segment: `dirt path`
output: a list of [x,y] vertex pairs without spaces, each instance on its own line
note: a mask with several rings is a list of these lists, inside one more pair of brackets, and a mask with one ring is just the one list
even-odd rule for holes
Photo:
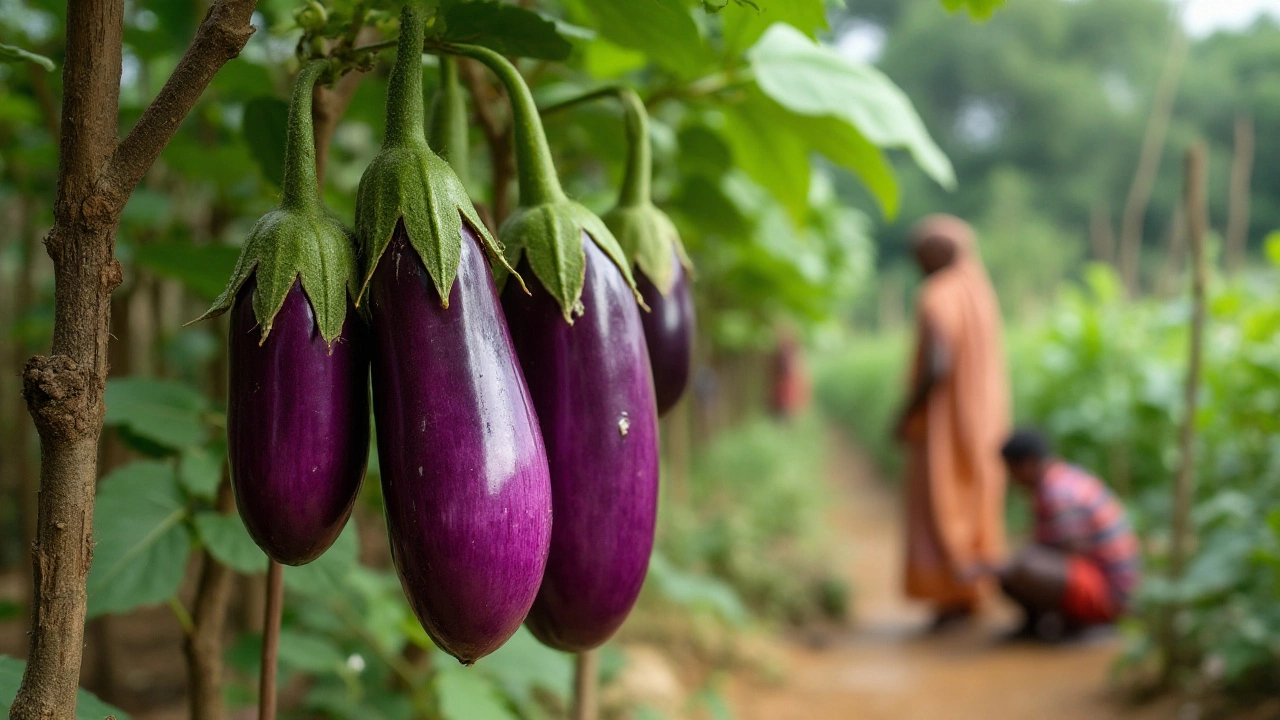
[[860,720],[1022,720],[1092,720],[1170,718],[1169,707],[1136,709],[1123,706],[1108,690],[1108,671],[1120,645],[1118,640],[1064,648],[998,644],[994,637],[1015,621],[1008,607],[997,609],[976,628],[945,638],[924,638],[919,632],[928,619],[924,609],[910,605],[900,594],[902,539],[900,503],[888,486],[878,480],[866,460],[839,442],[834,442],[830,476],[836,501],[832,511],[842,555],[838,559],[854,589],[856,620],[851,631],[824,637],[820,647],[796,642],[787,647],[787,678],[774,686],[740,679],[729,689],[736,716],[742,720],[819,720],[853,718]]

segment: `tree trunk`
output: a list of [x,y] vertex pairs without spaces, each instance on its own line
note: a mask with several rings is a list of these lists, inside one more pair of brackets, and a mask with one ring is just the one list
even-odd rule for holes
[[1238,272],[1243,266],[1247,252],[1250,223],[1251,180],[1255,151],[1255,135],[1253,118],[1246,113],[1237,117],[1235,128],[1235,147],[1230,179],[1228,220],[1225,247],[1226,270],[1230,273]]
[[23,371],[24,397],[42,443],[36,538],[32,548],[34,590],[28,664],[10,711],[10,720],[67,720],[74,717],[84,641],[85,585],[93,554],[92,527],[98,446],[105,410],[102,399],[108,368],[108,346],[111,293],[122,281],[121,266],[114,256],[115,236],[122,210],[131,193],[222,64],[239,53],[252,31],[248,23],[256,3],[249,0],[219,0],[212,6],[197,35],[166,84],[123,142],[117,144],[118,110],[122,55],[124,0],[69,0],[67,7],[59,177],[52,229],[44,241],[54,265],[55,313],[51,355],[30,358]]

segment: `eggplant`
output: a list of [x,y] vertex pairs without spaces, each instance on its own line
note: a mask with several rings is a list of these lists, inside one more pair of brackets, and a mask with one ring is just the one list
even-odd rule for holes
[[374,347],[373,390],[378,449],[392,555],[410,604],[428,633],[441,648],[468,665],[495,650],[518,629],[530,607],[544,571],[551,534],[552,508],[546,456],[533,408],[501,311],[494,282],[474,233],[465,225],[460,267],[445,310],[431,280],[400,226],[375,271],[367,293]]
[[429,148],[424,129],[421,56],[425,32],[421,7],[412,2],[402,11],[399,50],[388,85],[387,128],[382,148],[362,177],[357,195],[356,232],[367,264],[360,303],[367,297],[371,331],[374,414],[389,541],[401,585],[418,620],[436,645],[468,666],[502,645],[520,626],[536,596],[545,567],[551,535],[552,503],[546,455],[537,421],[504,318],[488,260],[509,272],[495,241],[484,228],[457,174]]
[[642,314],[642,320],[654,381],[658,416],[665,415],[681,399],[689,383],[696,320],[688,272],[682,263],[677,260],[673,262],[675,277],[666,294],[639,267],[635,271],[636,283],[650,312]]
[[281,202],[252,227],[227,287],[201,320],[232,310],[229,345],[228,451],[232,485],[240,514],[252,538],[273,561],[294,566],[312,561],[327,549],[342,531],[361,485],[367,461],[369,437],[367,341],[361,319],[352,309],[357,266],[353,233],[330,215],[320,198],[316,171],[311,109],[313,86],[329,65],[315,60],[300,71],[289,112]]
[[273,330],[265,342],[259,342],[259,324],[252,307],[258,281],[252,276],[240,289],[231,312],[229,343],[230,370],[227,432],[232,484],[239,513],[251,537],[273,561],[299,566],[317,558],[334,542],[346,524],[364,476],[369,445],[368,356],[361,320],[350,306],[341,331],[331,347],[319,333],[313,311],[299,281],[294,282],[274,320]]
[[550,467],[554,522],[546,572],[526,624],[542,643],[560,650],[583,652],[604,643],[622,624],[637,599],[646,574],[654,536],[658,488],[658,443],[655,395],[640,313],[640,296],[622,248],[601,219],[566,196],[558,180],[540,120],[529,89],[510,61],[484,47],[457,45],[450,49],[486,64],[501,79],[511,97],[520,204],[499,230],[507,259],[527,280],[527,292],[508,279],[501,299],[538,417]]
[[537,639],[556,649],[579,652],[601,645],[621,626],[637,599],[645,577],[654,539],[658,492],[658,445],[654,393],[639,310],[624,278],[612,261],[589,239],[584,237],[586,268],[581,301],[583,312],[572,325],[565,322],[556,299],[539,283],[530,283],[531,296],[508,284],[501,297],[547,445],[555,521],[546,573],[526,624]]

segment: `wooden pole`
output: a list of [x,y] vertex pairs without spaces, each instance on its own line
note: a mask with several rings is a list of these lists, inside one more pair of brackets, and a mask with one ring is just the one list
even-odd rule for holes
[[1255,135],[1253,117],[1247,114],[1241,114],[1236,118],[1234,156],[1231,170],[1228,219],[1225,243],[1225,261],[1227,273],[1237,273],[1243,266],[1247,251],[1250,222],[1251,180],[1255,151]]
[[[1181,578],[1186,565],[1192,532],[1190,520],[1195,474],[1195,425],[1203,357],[1203,339],[1205,331],[1207,274],[1205,244],[1207,217],[1205,184],[1207,155],[1204,143],[1197,143],[1187,152],[1185,199],[1192,268],[1192,318],[1190,331],[1189,358],[1185,384],[1185,408],[1179,435],[1180,463],[1175,477],[1170,558],[1170,579],[1175,582]],[[1166,621],[1164,682],[1168,684],[1180,657],[1180,648],[1172,622],[1178,608],[1170,607]]]
[[281,625],[283,600],[283,565],[274,561],[268,561],[267,586],[267,598],[264,622],[264,631],[259,693],[259,720],[275,720],[277,711],[277,664],[279,637]]
[[580,653],[576,656],[575,679],[573,706],[571,716],[573,720],[595,720],[598,716],[598,688],[599,654],[597,649]]

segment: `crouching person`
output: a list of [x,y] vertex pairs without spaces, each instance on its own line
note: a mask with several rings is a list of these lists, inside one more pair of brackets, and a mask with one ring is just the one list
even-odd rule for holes
[[1048,640],[1068,639],[1091,627],[1113,624],[1125,611],[1139,579],[1139,546],[1123,506],[1100,479],[1053,456],[1046,440],[1037,433],[1025,430],[1016,433],[1002,446],[1002,455],[1014,484],[1032,495],[1035,522],[1033,543],[1016,554],[1011,562],[996,571],[1005,594],[1025,610],[1025,622],[1016,634]]

